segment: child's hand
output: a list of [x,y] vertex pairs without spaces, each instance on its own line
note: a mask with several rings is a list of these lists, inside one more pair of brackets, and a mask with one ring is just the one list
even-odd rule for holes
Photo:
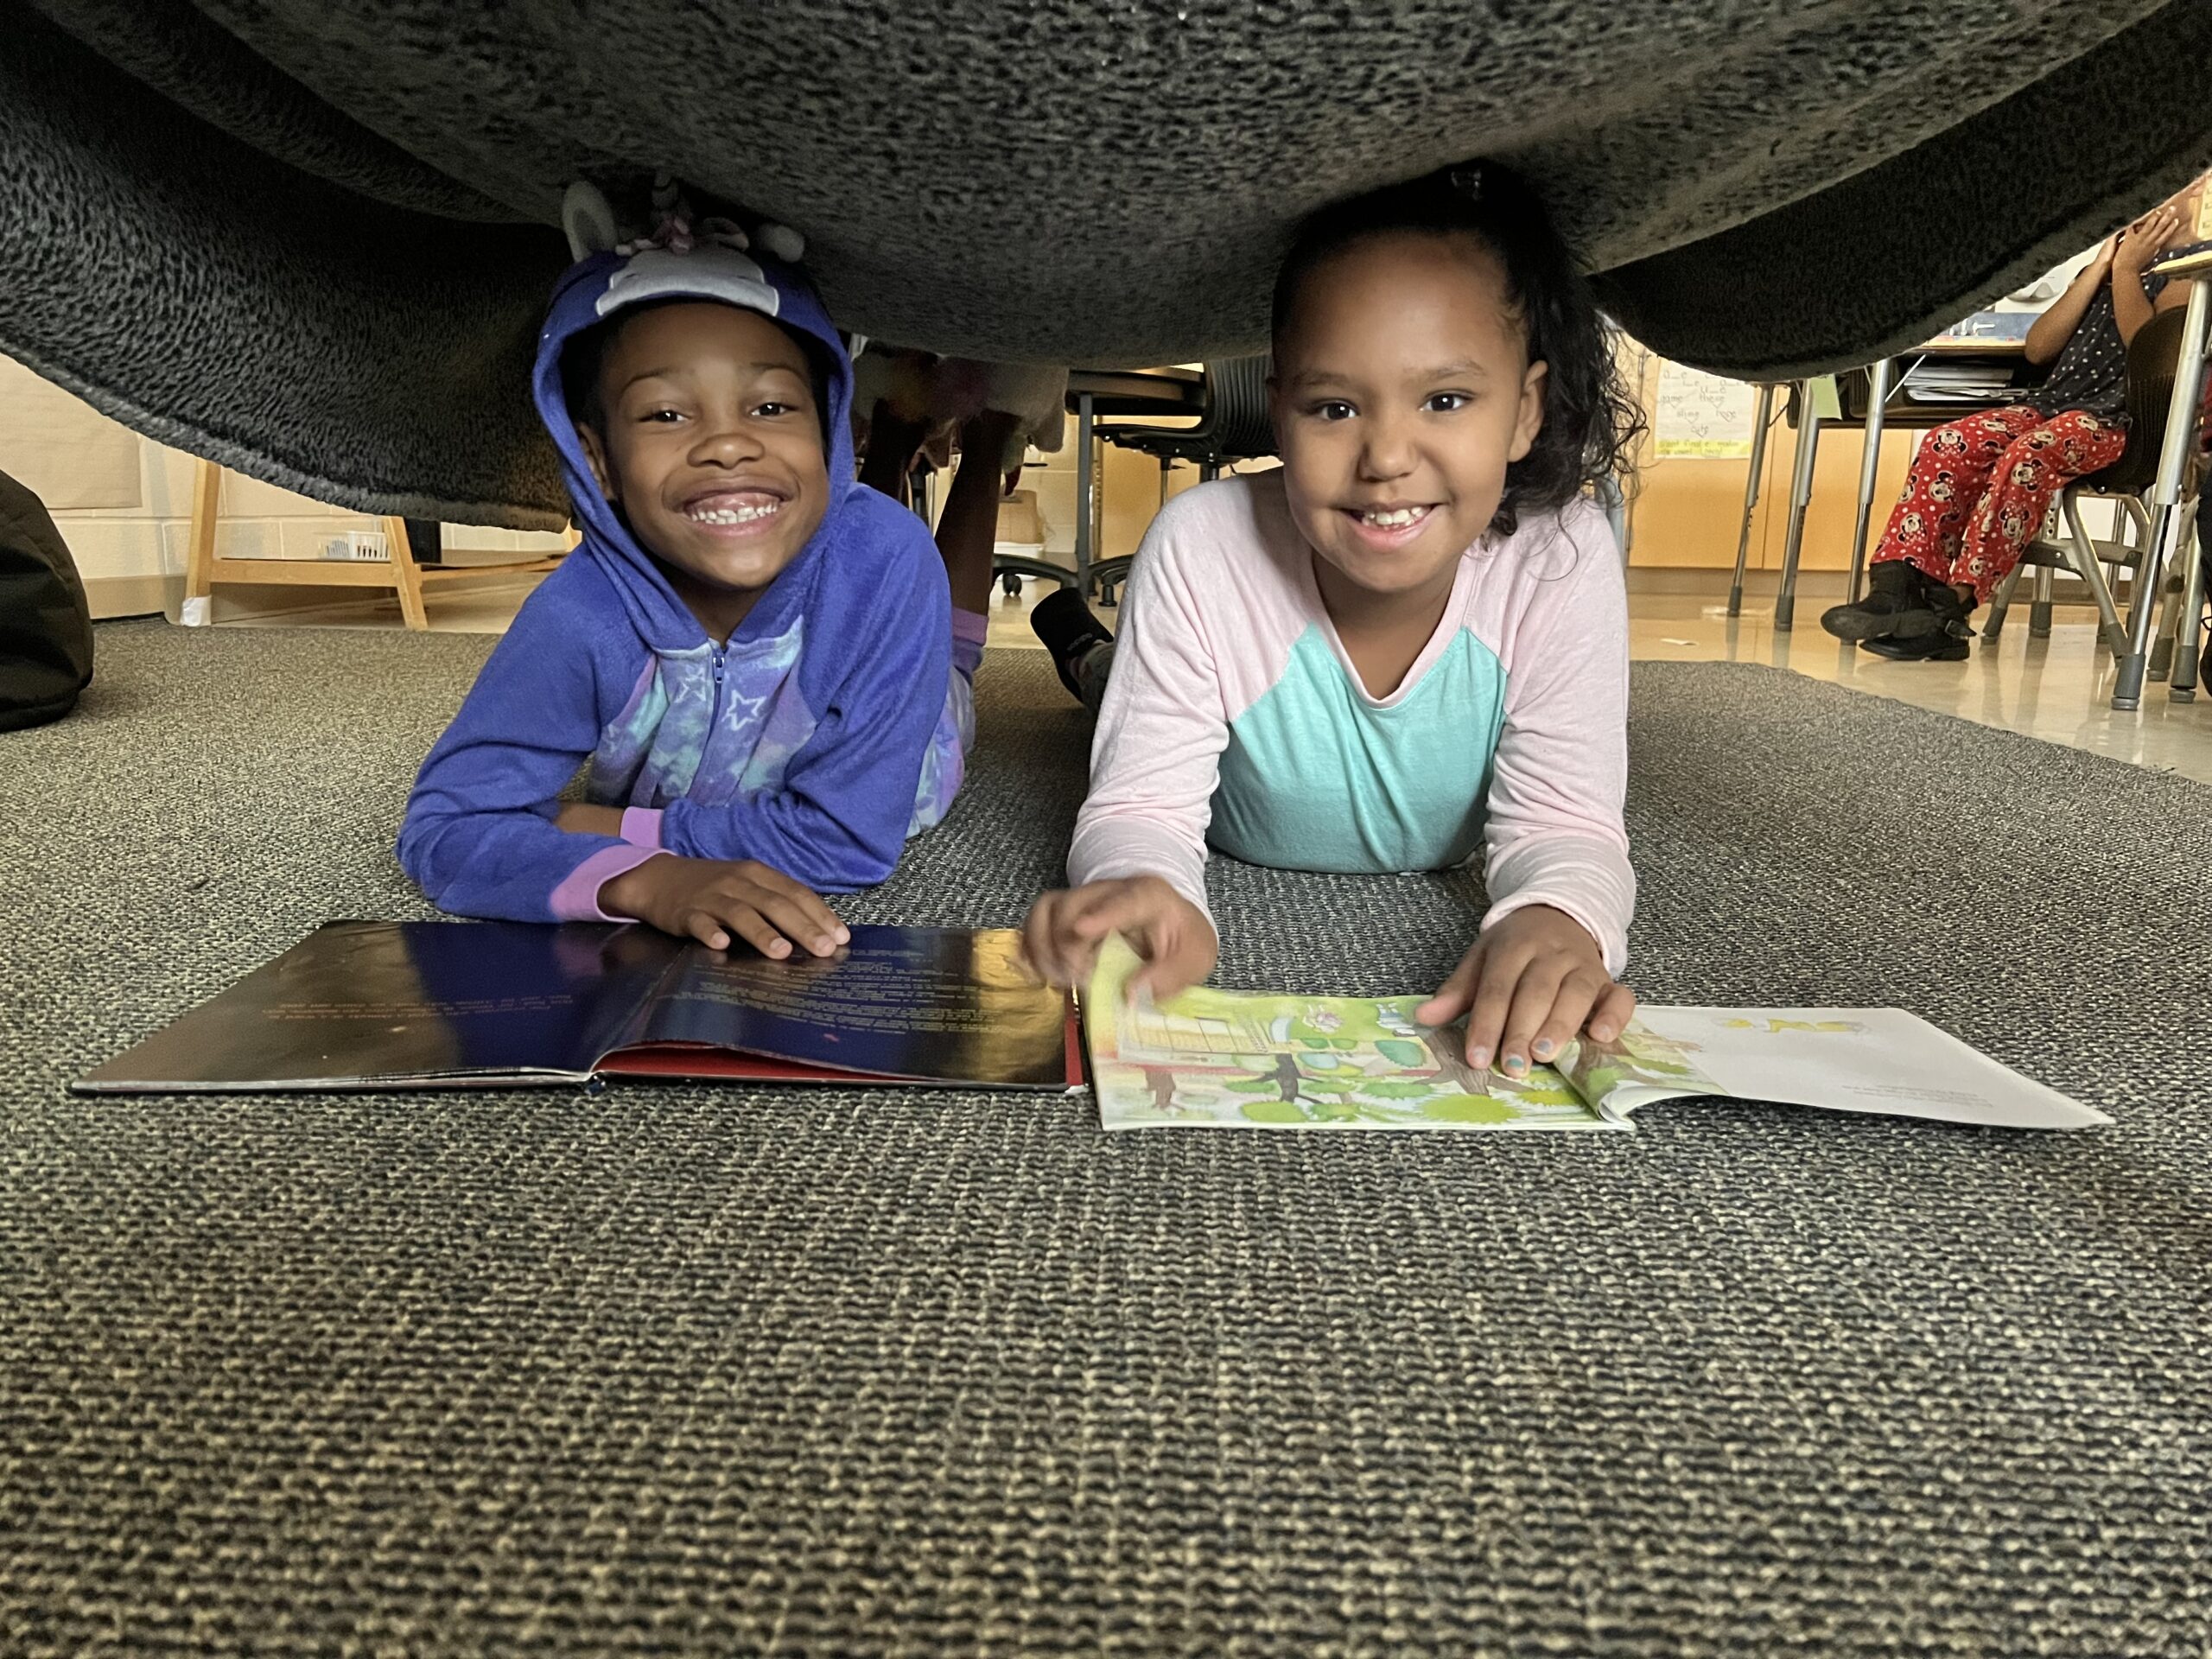
[[1024,925],[1024,948],[1031,965],[1047,983],[1058,987],[1076,986],[1088,978],[1100,945],[1114,931],[1122,932],[1148,964],[1131,980],[1131,991],[1143,988],[1163,998],[1205,980],[1217,958],[1217,938],[1208,918],[1160,877],[1150,875],[1091,882],[1077,888],[1048,893],[1037,901]]
[[827,957],[849,940],[849,932],[819,897],[788,876],[754,861],[712,861],[662,854],[610,880],[600,889],[599,904],[607,913],[637,918],[668,933],[692,938],[714,949],[729,949],[734,938],[743,938],[772,959],[789,957],[795,943],[818,957]]
[[2181,216],[2171,207],[2161,205],[2132,225],[2120,236],[2112,263],[2115,271],[2139,276],[2144,268],[2166,249],[2181,228]]
[[1594,938],[1574,918],[1548,906],[1531,905],[1510,914],[1482,934],[1436,995],[1414,1013],[1421,1024],[1440,1027],[1468,1011],[1467,1062],[1478,1069],[1496,1065],[1510,1077],[1524,1075],[1531,1060],[1549,1061],[1585,1027],[1598,1041],[1611,1040],[1625,1025],[1636,1007],[1635,994],[1611,979]]

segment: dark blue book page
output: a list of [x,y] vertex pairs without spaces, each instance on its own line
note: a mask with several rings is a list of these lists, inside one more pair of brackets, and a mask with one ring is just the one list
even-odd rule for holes
[[1015,931],[858,926],[836,957],[775,961],[751,952],[690,951],[671,971],[656,997],[640,1041],[709,1045],[801,1064],[890,1077],[980,1086],[1065,1086],[1069,1084],[1068,1007],[1065,994],[1039,984],[1023,965]]
[[403,1087],[410,1084],[584,1079],[605,1052],[636,1039],[655,989],[686,946],[639,925],[343,922],[327,925],[283,956],[88,1076],[77,1087],[92,1091]]

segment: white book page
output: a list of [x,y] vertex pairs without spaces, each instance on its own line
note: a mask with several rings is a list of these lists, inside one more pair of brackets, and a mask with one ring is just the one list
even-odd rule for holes
[[[2106,1116],[2024,1077],[1910,1014],[1897,1009],[1655,1007],[1639,1007],[1630,1038],[1639,1026],[1694,1071],[1681,1084],[1635,1078],[1635,1064],[1603,1094],[1602,1109],[1624,1115],[1644,1104],[1683,1095],[1711,1093],[1838,1110],[1910,1116],[1991,1127],[2051,1129],[2085,1128],[2110,1122]],[[1586,1053],[1571,1058],[1569,1071],[1585,1072],[1600,1056]]]

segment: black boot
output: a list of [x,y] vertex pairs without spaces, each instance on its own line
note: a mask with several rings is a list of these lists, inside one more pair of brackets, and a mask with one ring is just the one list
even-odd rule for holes
[[1899,559],[1878,562],[1871,570],[1868,593],[1855,602],[1830,608],[1821,619],[1822,628],[1840,639],[1860,642],[1880,639],[1916,639],[1940,633],[1952,620],[1962,620],[1969,608],[1948,585],[1928,576],[1908,561]]
[[1891,637],[1871,639],[1859,642],[1861,650],[1895,661],[1964,661],[1970,656],[1969,630],[1961,622],[1910,639]]
[[1091,652],[1113,642],[1113,636],[1090,612],[1079,589],[1063,586],[1038,601],[1031,611],[1031,627],[1052,657],[1057,671],[1065,686],[1079,702],[1090,702],[1077,669]]

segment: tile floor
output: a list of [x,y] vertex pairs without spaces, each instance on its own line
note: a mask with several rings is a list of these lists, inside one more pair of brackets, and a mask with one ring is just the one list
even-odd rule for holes
[[[2189,704],[2171,702],[2162,683],[2151,685],[2139,713],[2118,714],[2107,706],[2113,672],[2110,658],[2100,652],[2087,609],[2062,609],[2050,639],[2031,639],[2024,603],[2013,613],[1999,641],[1978,645],[1967,662],[1898,664],[1846,646],[1818,630],[1817,616],[1829,599],[1801,594],[1796,630],[1782,634],[1772,628],[1770,602],[1747,599],[1745,614],[1732,620],[1725,613],[1726,575],[1715,571],[1712,594],[1639,594],[1631,598],[1630,650],[1637,659],[1741,661],[1770,664],[1923,708],[2212,783],[2212,692]],[[502,632],[530,588],[530,581],[489,581],[430,599],[434,631]],[[372,598],[223,625],[232,626],[401,626],[396,601]],[[990,645],[1039,649],[1025,620],[1038,583],[1018,599],[995,595]]]

